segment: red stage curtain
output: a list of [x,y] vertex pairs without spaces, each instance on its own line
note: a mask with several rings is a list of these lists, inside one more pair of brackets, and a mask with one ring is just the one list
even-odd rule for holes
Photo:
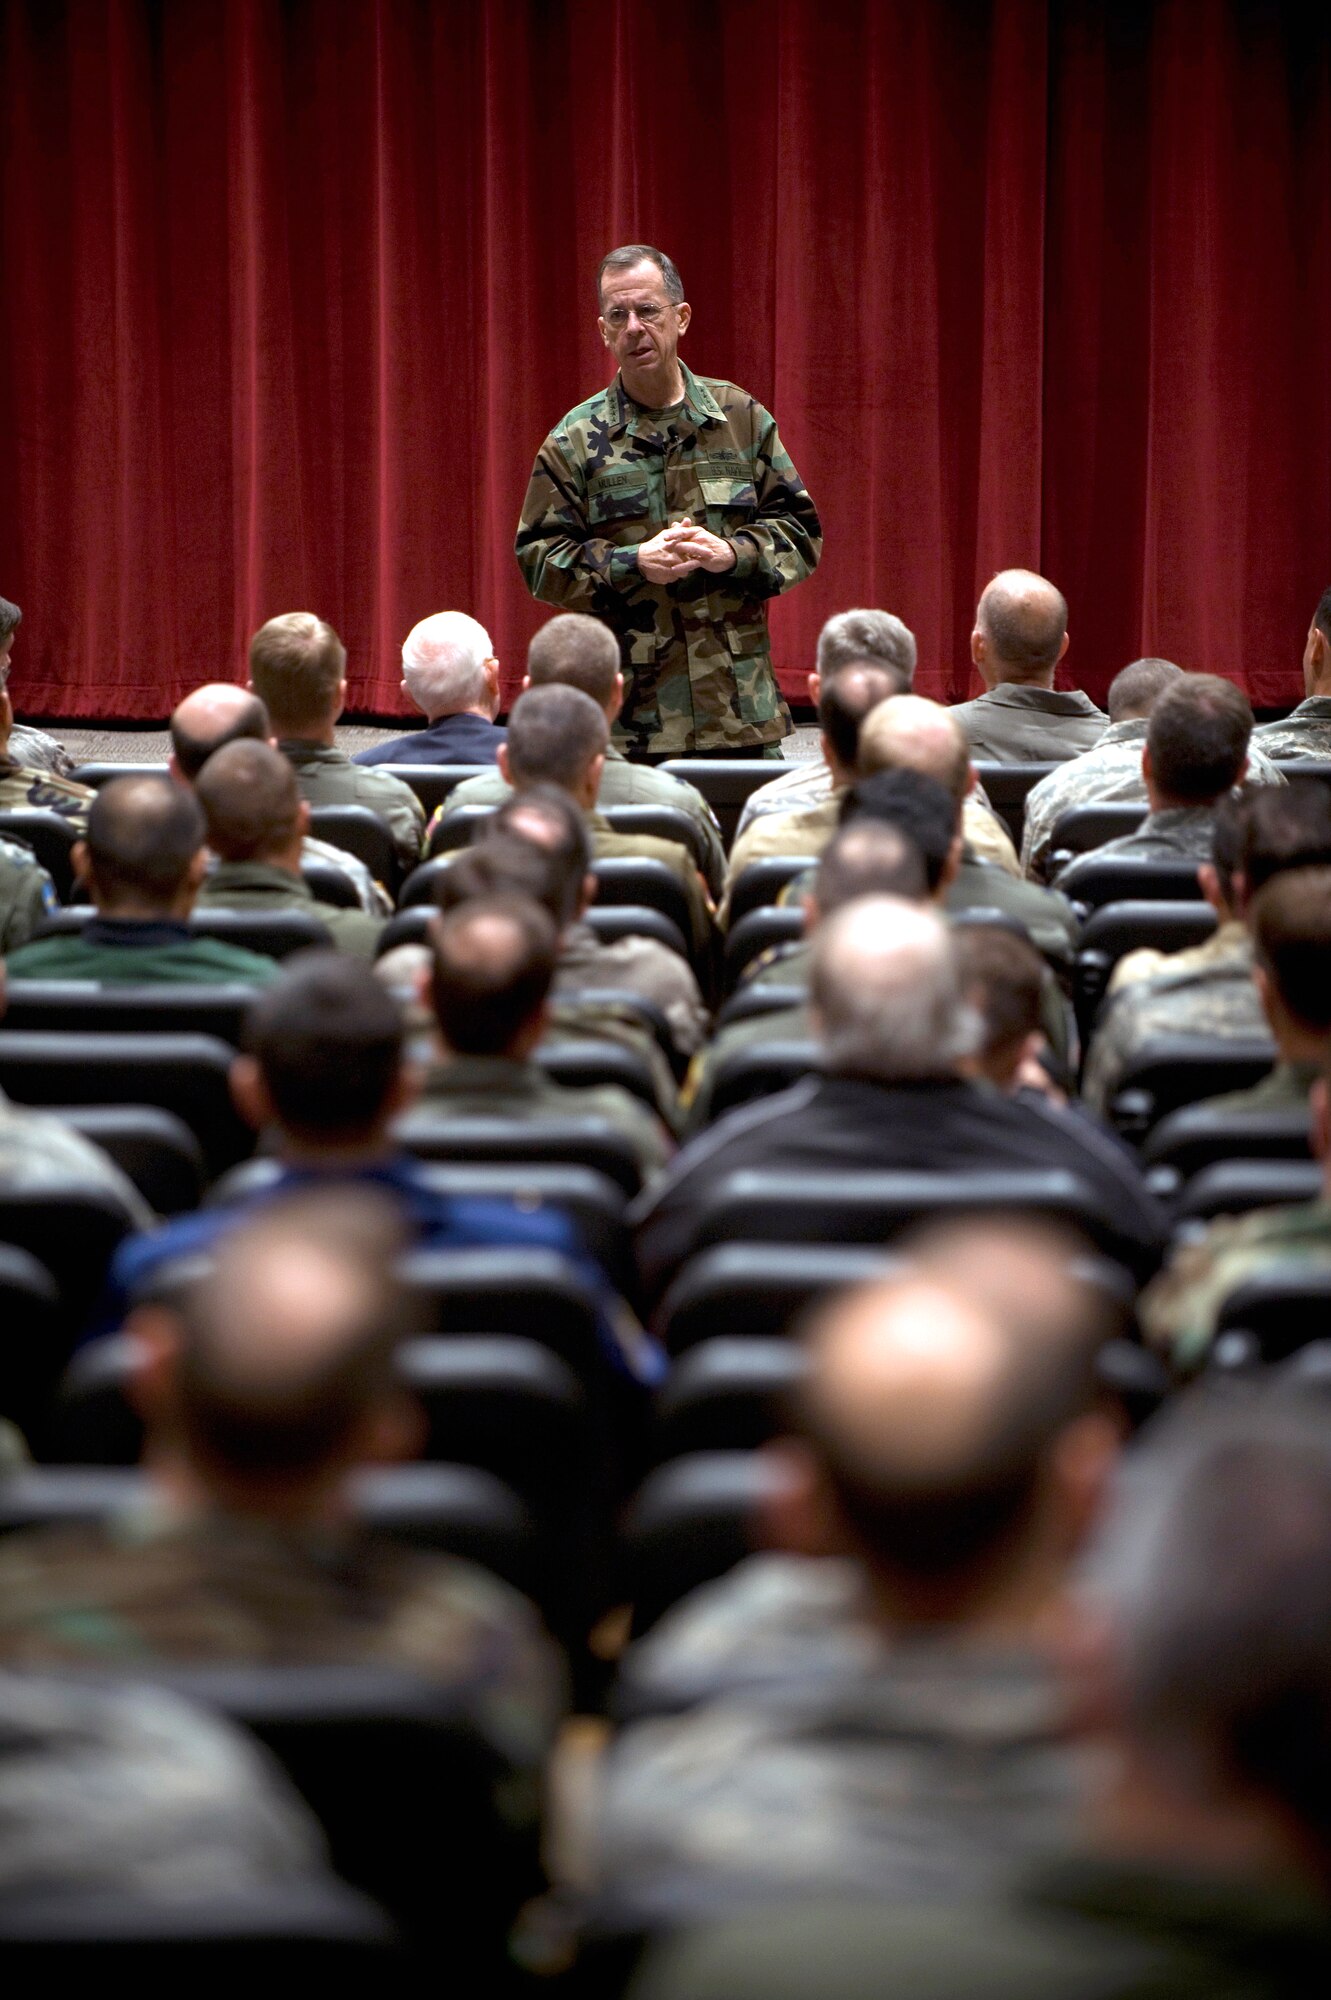
[[1195,0],[1119,6],[923,0],[680,0],[668,11],[620,0],[1,0],[0,589],[26,608],[14,693],[30,712],[152,719],[201,678],[240,674],[249,631],[278,609],[318,608],[346,639],[356,708],[398,708],[398,645],[413,620],[444,605],[469,608],[487,624],[514,679],[536,620],[510,551],[531,454],[552,422],[603,379],[591,279],[602,250],[632,237],[660,242],[679,259],[696,315],[684,354],[701,372],[734,377],[768,403],[825,516],[827,553],[815,579],[773,610],[776,658],[798,690],[823,618],[852,603],[890,605],[917,631],[925,691],[964,695],[976,588],[1001,563],[1034,563],[1065,587],[1073,609],[1069,677],[1099,693],[1121,663],[1145,650],[1243,679],[1258,703],[1296,699],[1303,630],[1331,570],[1331,387],[1322,353],[1331,271],[1331,26],[1313,10]]

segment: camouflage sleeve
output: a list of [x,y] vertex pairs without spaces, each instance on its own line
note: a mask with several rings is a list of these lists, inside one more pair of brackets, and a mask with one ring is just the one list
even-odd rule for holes
[[548,436],[537,454],[523,505],[515,541],[515,555],[531,596],[569,610],[614,620],[615,608],[623,599],[652,588],[639,574],[636,548],[625,548],[590,532],[583,470],[570,455],[557,431]]
[[1180,1373],[1191,1373],[1203,1364],[1210,1347],[1221,1305],[1245,1276],[1243,1252],[1244,1218],[1224,1218],[1212,1225],[1201,1240],[1182,1244],[1173,1253],[1167,1266],[1142,1293],[1138,1308],[1139,1323],[1146,1343],[1165,1354]]
[[753,457],[757,510],[754,518],[735,531],[736,566],[731,576],[753,597],[772,597],[808,578],[816,567],[822,552],[822,528],[814,503],[780,440],[774,418],[758,403],[752,408],[757,429]]
[[0,856],[0,956],[6,955],[31,939],[43,918],[59,906],[50,875],[30,857],[14,862],[6,856]]

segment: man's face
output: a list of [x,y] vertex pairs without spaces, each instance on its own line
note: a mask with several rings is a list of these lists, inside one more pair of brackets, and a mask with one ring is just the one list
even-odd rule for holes
[[626,378],[668,380],[674,368],[679,340],[690,320],[690,308],[687,302],[670,305],[661,272],[651,261],[644,261],[624,271],[607,270],[602,279],[601,314],[597,323],[604,341]]

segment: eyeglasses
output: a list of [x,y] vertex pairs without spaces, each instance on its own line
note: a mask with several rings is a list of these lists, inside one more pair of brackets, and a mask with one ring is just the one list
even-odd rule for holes
[[631,316],[635,316],[641,325],[651,326],[657,323],[667,311],[673,310],[672,306],[651,303],[630,307],[617,306],[607,309],[602,315],[606,324],[612,331],[619,332],[626,328]]

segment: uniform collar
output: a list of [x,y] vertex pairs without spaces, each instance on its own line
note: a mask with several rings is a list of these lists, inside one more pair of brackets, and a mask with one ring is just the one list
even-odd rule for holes
[[1097,715],[1101,713],[1082,689],[1059,690],[1019,683],[1000,683],[975,699],[997,705],[1063,715]]
[[427,1100],[433,1090],[464,1092],[479,1091],[507,1095],[533,1095],[539,1090],[544,1074],[532,1064],[503,1056],[456,1055],[430,1069],[422,1094]]
[[345,763],[349,761],[345,753],[335,746],[329,746],[307,739],[279,739],[277,749],[295,766],[317,762]]
[[[629,395],[623,384],[621,376],[618,372],[606,392],[607,419],[610,432],[636,431],[640,419],[647,418],[645,428],[654,429],[658,413],[645,411]],[[697,428],[723,420],[723,413],[705,383],[694,375],[682,362],[680,366],[684,389],[683,415]]]
[[316,900],[304,879],[272,864],[257,861],[227,862],[223,861],[218,863],[209,878],[210,883],[238,889],[245,888],[279,889],[297,899],[312,903]]
[[1111,723],[1102,736],[1098,747],[1125,742],[1145,742],[1149,725],[1148,718],[1131,718],[1119,722]]

